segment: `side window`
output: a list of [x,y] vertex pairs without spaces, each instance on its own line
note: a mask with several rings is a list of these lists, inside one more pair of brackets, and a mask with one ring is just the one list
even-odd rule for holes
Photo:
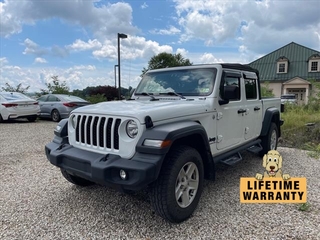
[[42,102],[43,102],[47,100],[47,96],[41,96],[41,97],[36,100]]
[[226,76],[225,79],[224,86],[225,90],[230,91],[232,91],[236,93],[236,95],[234,99],[230,99],[230,101],[239,101],[241,99],[240,92],[240,77],[228,76]]
[[47,101],[52,102],[56,102],[60,101],[56,96],[50,95],[47,100]]
[[255,79],[245,79],[245,85],[246,99],[249,100],[257,99],[257,80]]

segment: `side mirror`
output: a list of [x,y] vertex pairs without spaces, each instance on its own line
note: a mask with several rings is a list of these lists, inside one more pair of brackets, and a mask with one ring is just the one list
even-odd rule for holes
[[239,87],[237,86],[224,86],[222,89],[223,95],[221,96],[222,98],[219,102],[220,105],[228,104],[230,100],[238,100],[239,98]]

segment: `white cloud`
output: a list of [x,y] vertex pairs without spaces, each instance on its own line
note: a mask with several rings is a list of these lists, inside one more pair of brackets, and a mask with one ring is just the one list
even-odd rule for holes
[[176,5],[177,22],[180,25],[181,33],[180,41],[184,42],[196,39],[201,39],[207,46],[211,45],[215,46],[232,41],[236,45],[242,45],[248,48],[248,52],[251,52],[251,55],[255,54],[266,53],[293,41],[309,47],[319,49],[320,7],[318,0],[304,1],[283,1],[271,0],[251,1],[247,0],[237,1],[204,0],[200,1],[188,0],[173,0]]
[[95,8],[94,1],[80,0],[70,0],[62,2],[60,1],[33,0],[27,0],[15,1],[5,0],[4,3],[0,2],[1,15],[0,30],[0,36],[9,36],[21,32],[23,25],[32,25],[41,20],[46,20],[52,18],[58,18],[69,23],[89,28],[93,32],[95,36],[104,38],[108,36],[113,36],[119,31],[129,34],[134,34],[139,30],[132,25],[132,7],[127,3],[119,2],[112,4],[108,3]]
[[28,38],[24,41],[23,45],[26,47],[25,50],[24,49],[23,54],[32,54],[38,56],[42,56],[48,53],[48,50],[39,46],[39,45]]
[[92,71],[96,70],[96,67],[93,65],[75,65],[77,66],[73,66],[73,67],[68,69],[66,72],[73,72],[75,70],[87,70]]
[[47,55],[49,54],[58,57],[66,58],[69,54],[68,49],[64,47],[62,47],[55,45],[50,48],[45,48],[40,46],[29,38],[27,38],[22,45],[26,46],[25,47],[23,54],[28,55],[26,54],[34,55],[38,57],[42,57],[43,55]]
[[213,54],[209,53],[204,53],[200,58],[200,63],[206,64],[215,63],[220,63],[225,62],[221,59],[217,59]]
[[[152,56],[156,55],[162,52],[167,52],[172,53],[172,47],[168,45],[161,45],[157,42],[149,40],[147,40],[143,37],[130,36],[126,39],[122,39],[121,42],[120,49],[121,59],[134,59],[141,58],[149,60]],[[115,44],[109,40],[105,40],[102,47],[100,49],[93,51],[93,56],[99,59],[102,58],[117,59],[117,52],[118,50]]]
[[34,62],[37,63],[47,63],[47,61],[43,58],[37,57]]
[[1,57],[0,60],[0,66],[2,66],[8,63],[8,61],[6,57]]
[[149,32],[153,34],[164,35],[175,35],[180,33],[181,31],[177,28],[173,26],[170,26],[169,29],[154,29]]
[[176,51],[176,54],[180,54],[179,53],[184,57],[186,58],[187,54],[188,56],[188,51],[187,50],[182,48],[178,48]]
[[146,2],[144,2],[141,6],[142,9],[144,9],[148,8],[148,6]]
[[83,41],[79,39],[78,38],[75,42],[70,45],[67,46],[67,48],[75,51],[85,51],[100,48],[102,47],[102,44],[96,39],[91,40],[91,39],[86,42]]

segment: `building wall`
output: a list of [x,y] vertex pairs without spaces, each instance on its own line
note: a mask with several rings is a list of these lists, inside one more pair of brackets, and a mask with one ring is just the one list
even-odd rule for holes
[[282,83],[272,83],[268,82],[268,84],[264,83],[261,83],[262,86],[266,87],[268,85],[268,88],[271,90],[275,97],[280,97],[282,94]]

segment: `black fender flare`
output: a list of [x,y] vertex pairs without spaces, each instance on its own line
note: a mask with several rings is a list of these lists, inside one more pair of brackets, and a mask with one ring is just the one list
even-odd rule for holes
[[[181,121],[183,122],[178,122],[160,125],[146,130],[142,135],[139,140],[136,146],[136,152],[150,154],[155,154],[166,155],[174,145],[179,143],[188,145],[196,148],[201,156],[204,162],[205,170],[205,177],[208,179],[214,180],[215,176],[215,170],[214,163],[210,148],[208,137],[206,132],[204,128],[200,123],[192,121]],[[167,146],[162,148],[146,146],[143,144],[146,139],[169,141],[171,143]]]
[[61,144],[65,144],[69,143],[68,140],[68,119],[62,119],[57,125],[55,129],[54,130],[54,136],[55,134],[53,141],[54,142]]
[[279,138],[281,136],[280,125],[281,127],[280,113],[279,109],[275,108],[276,107],[272,107],[267,109],[266,110],[262,124],[262,128],[261,131],[260,136],[266,136],[268,133],[271,123],[273,122],[277,125],[279,134]]

